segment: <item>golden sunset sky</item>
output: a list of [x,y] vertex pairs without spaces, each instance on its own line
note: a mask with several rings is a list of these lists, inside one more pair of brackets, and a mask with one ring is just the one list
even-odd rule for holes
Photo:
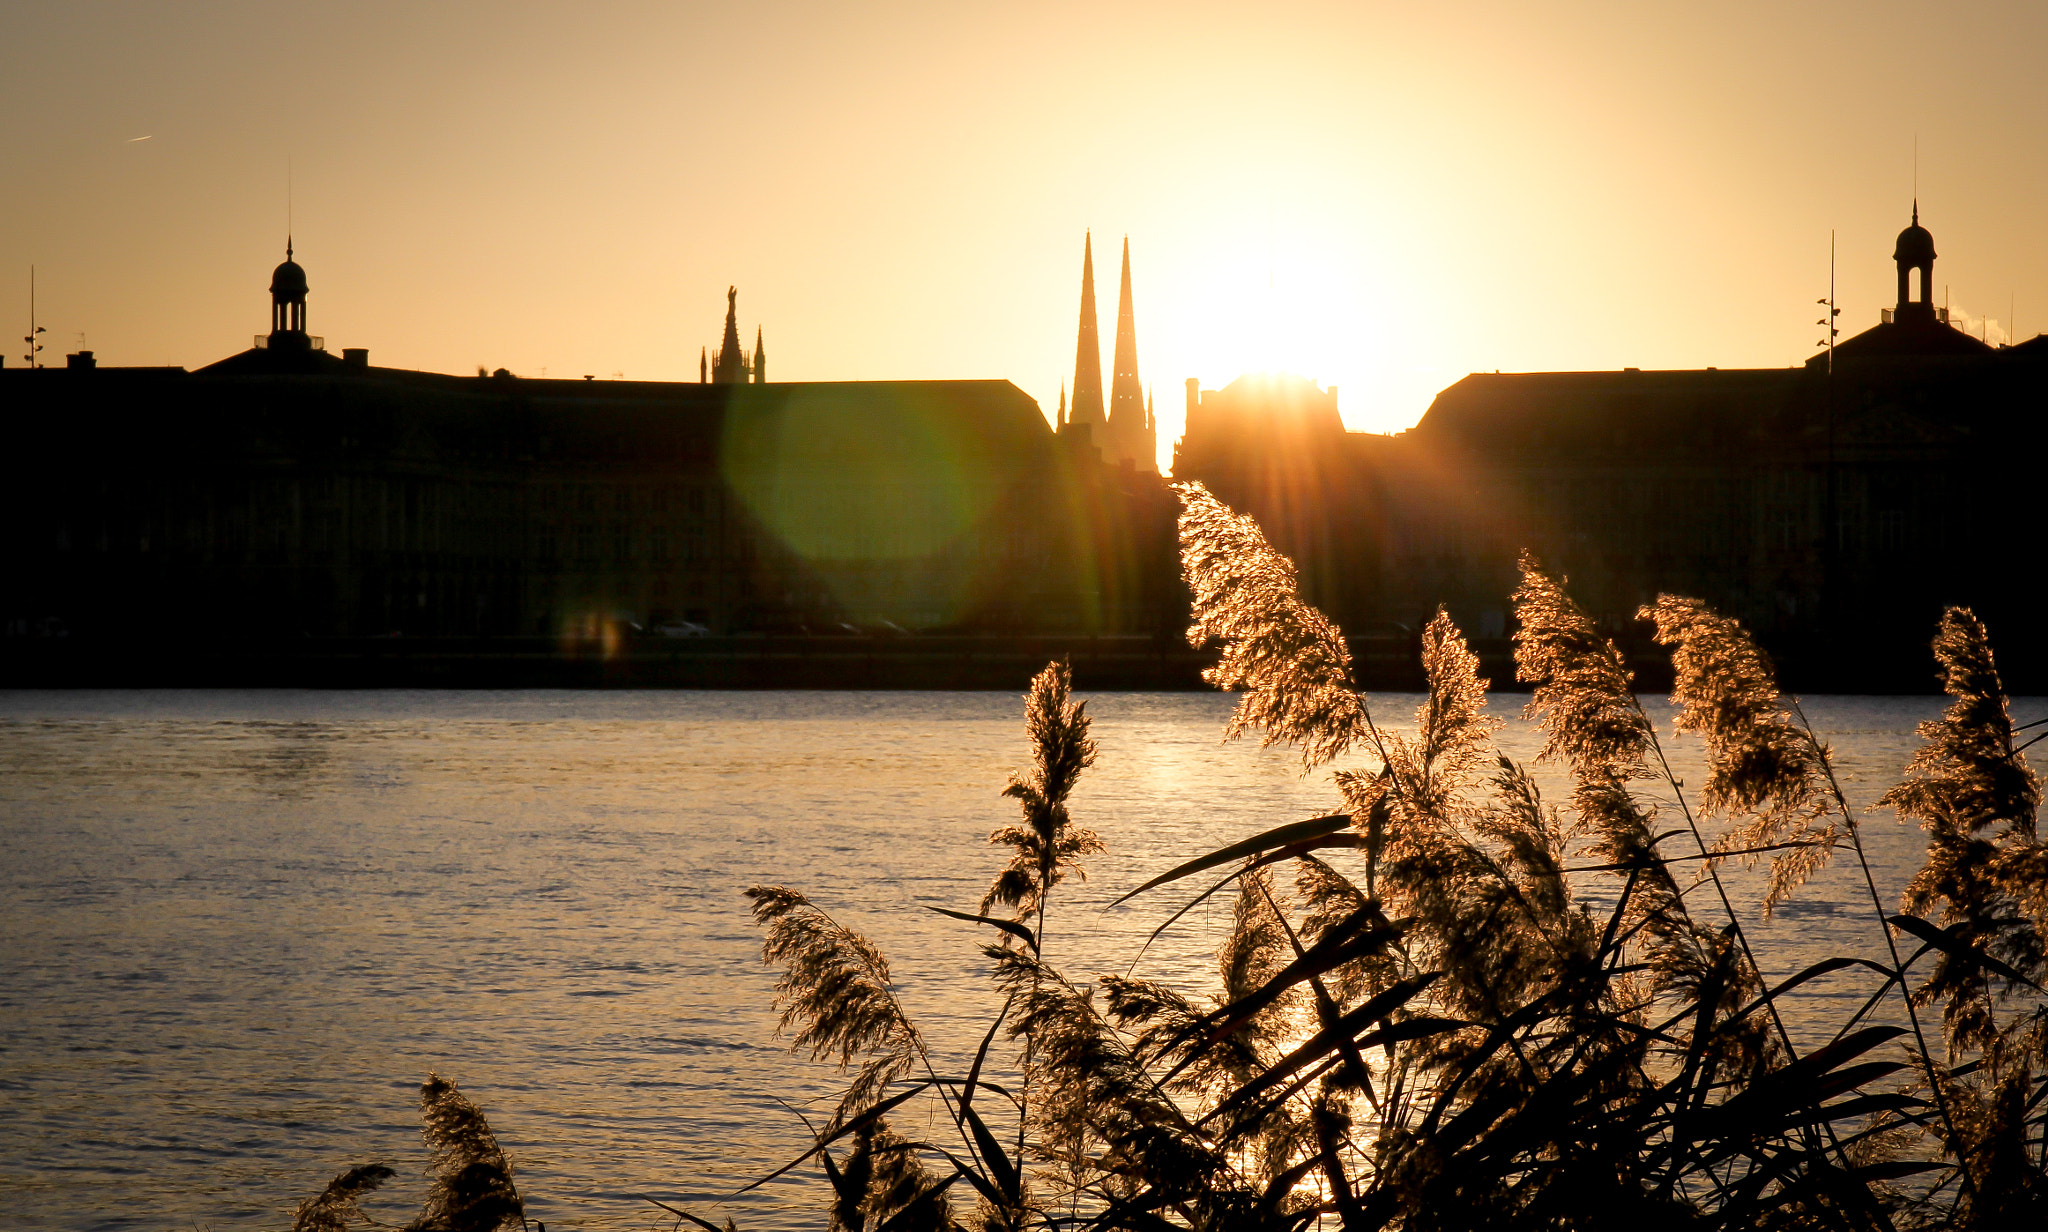
[[1348,424],[1377,432],[1411,425],[1436,391],[1469,371],[1789,365],[1811,353],[1836,228],[1845,335],[1873,323],[1892,297],[1891,243],[1911,207],[1916,134],[1921,212],[1941,251],[1934,278],[1958,309],[2029,337],[2048,325],[2048,6],[2033,4],[1073,4],[489,3],[413,1],[393,4],[69,3],[11,6],[0,48],[0,311],[14,340],[26,323],[31,262],[54,361],[83,341],[108,364],[207,364],[267,326],[266,280],[285,243],[289,161],[297,252],[310,275],[309,324],[331,347],[368,346],[374,364],[462,372],[501,365],[523,375],[695,379],[700,345],[717,343],[727,284],[738,284],[744,337],[765,326],[771,379],[1008,378],[1051,408],[1072,370],[1083,231],[1093,228],[1107,370],[1119,240],[1131,238],[1142,378],[1158,391],[1163,460],[1178,432],[1185,377],[1215,388],[1247,370],[1290,370],[1336,385]]

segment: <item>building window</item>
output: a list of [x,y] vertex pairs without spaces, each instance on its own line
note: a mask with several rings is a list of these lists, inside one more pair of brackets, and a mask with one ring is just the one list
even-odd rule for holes
[[1907,546],[1907,518],[1905,510],[1883,510],[1875,514],[1873,521],[1874,548],[1880,552],[1901,550]]

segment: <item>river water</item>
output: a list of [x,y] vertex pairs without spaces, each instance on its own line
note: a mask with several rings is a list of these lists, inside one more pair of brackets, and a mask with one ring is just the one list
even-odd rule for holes
[[[732,1192],[805,1148],[800,1108],[834,1094],[834,1074],[773,1039],[772,986],[741,891],[756,881],[788,882],[883,946],[910,1009],[941,1052],[970,1054],[994,1007],[973,929],[920,908],[972,909],[1000,861],[985,836],[1015,815],[1000,787],[1028,758],[1014,695],[949,693],[199,692],[0,693],[0,1225],[16,1229],[285,1229],[294,1206],[344,1167],[381,1159],[401,1175],[365,1205],[380,1220],[404,1223],[424,1190],[415,1093],[428,1070],[453,1078],[485,1110],[513,1161],[531,1213],[556,1229],[667,1229],[674,1221],[635,1195],[648,1194],[756,1232],[824,1226],[820,1178],[808,1168],[735,1199]],[[1090,701],[1102,754],[1075,797],[1074,814],[1108,841],[1086,884],[1063,886],[1047,935],[1047,955],[1080,977],[1123,968],[1184,892],[1173,887],[1106,911],[1110,899],[1181,860],[1269,826],[1329,811],[1328,770],[1304,778],[1287,752],[1218,742],[1231,700],[1216,694],[1104,694]],[[1752,925],[1763,964],[1779,976],[1827,954],[1882,955],[1855,862],[1843,856],[1770,923]],[[1941,698],[1808,698],[1807,713],[1835,749],[1850,799],[1867,806],[1893,781]],[[1228,905],[1198,909],[1143,956],[1137,971],[1206,993]],[[1865,823],[1876,876],[1890,906],[1920,858],[1920,833],[1879,812]],[[1811,1037],[1862,995],[1854,974],[1812,985],[1792,1028]],[[1536,736],[1503,696],[1501,747],[1526,759]],[[1417,699],[1380,694],[1376,714],[1405,721]],[[1697,741],[1677,740],[1681,774],[1696,774]],[[2016,703],[2020,721],[2048,714],[2048,701]]]

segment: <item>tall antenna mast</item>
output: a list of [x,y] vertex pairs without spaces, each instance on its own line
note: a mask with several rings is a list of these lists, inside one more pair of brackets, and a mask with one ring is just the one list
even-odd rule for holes
[[28,367],[32,369],[44,366],[37,359],[38,354],[44,349],[38,338],[46,330],[37,324],[36,299],[36,280],[35,267],[32,263],[30,273],[30,311],[29,332],[23,338],[27,346],[27,352],[24,358]]
[[1827,373],[1832,376],[1835,339],[1840,331],[1834,322],[1841,312],[1836,305],[1836,244],[1835,231],[1831,228],[1830,241],[1830,281],[1828,297],[1817,301],[1828,309],[1828,313],[1817,323],[1826,327],[1826,333],[1820,345],[1825,345],[1827,352]]

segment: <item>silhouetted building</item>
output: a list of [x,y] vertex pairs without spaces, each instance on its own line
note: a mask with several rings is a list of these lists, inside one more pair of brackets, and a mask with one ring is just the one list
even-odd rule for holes
[[84,638],[423,635],[579,637],[632,624],[690,621],[721,633],[839,629],[1148,631],[1162,622],[1152,605],[1171,599],[1171,506],[1155,478],[1147,491],[1061,444],[1034,401],[1006,381],[766,382],[763,346],[741,356],[733,291],[714,374],[706,355],[698,383],[526,379],[504,370],[472,377],[372,367],[365,349],[332,356],[306,326],[307,275],[289,253],[271,279],[271,330],[249,349],[198,370],[96,366],[86,351],[65,369],[0,369],[0,397],[12,431],[0,508],[0,635]]
[[1609,627],[1639,633],[1632,614],[1661,591],[1695,595],[1744,620],[1805,679],[1833,687],[1915,687],[1929,679],[1924,649],[1943,604],[1972,604],[1990,623],[2008,665],[2033,670],[2039,614],[2031,571],[2013,551],[2041,455],[2048,372],[2042,341],[1996,349],[1951,327],[1928,293],[1935,248],[1916,211],[1895,247],[1900,297],[1875,326],[1836,346],[1831,374],[1824,354],[1792,369],[1472,374],[1443,391],[1414,429],[1391,437],[1345,432],[1308,391],[1201,395],[1176,454],[1175,477],[1201,479],[1277,528],[1276,541],[1302,554],[1309,593],[1348,626],[1394,621],[1414,626],[1444,601],[1474,637],[1505,635],[1517,553],[1526,547],[1570,579],[1574,596]]

